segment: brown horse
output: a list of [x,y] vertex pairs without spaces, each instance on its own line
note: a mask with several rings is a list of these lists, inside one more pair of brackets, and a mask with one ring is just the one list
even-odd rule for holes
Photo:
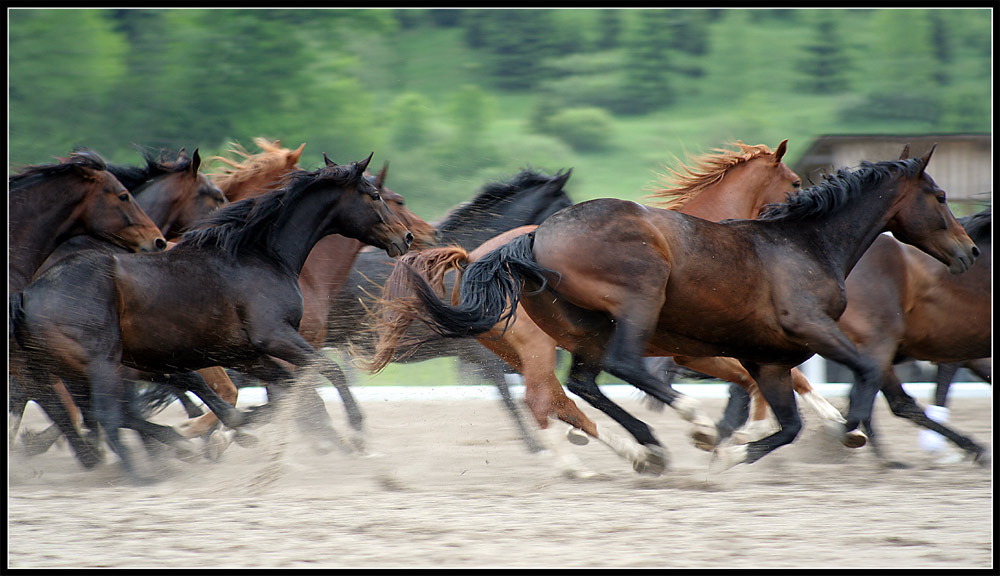
[[[145,167],[108,164],[107,169],[130,191],[136,202],[163,233],[169,243],[195,223],[226,203],[226,199],[221,190],[199,171],[201,159],[197,148],[191,158],[183,147],[173,159],[167,159],[167,151],[161,150],[158,155],[144,150]],[[36,277],[60,260],[85,249],[95,249],[118,253],[126,250],[102,239],[89,236],[77,236],[60,244],[36,271]],[[54,423],[43,432],[24,431],[22,438],[27,454],[33,455],[45,452],[62,433]],[[54,382],[55,388],[79,430],[83,424],[83,415],[72,401],[61,382]],[[12,438],[20,421],[25,399],[15,392],[12,384],[12,397],[18,399],[10,405],[10,411],[14,418],[9,430]]]
[[[781,161],[787,147],[786,139],[772,152],[766,145],[750,146],[737,141],[731,149],[719,149],[694,159],[691,167],[683,165],[660,177],[664,186],[650,196],[670,209],[712,221],[734,218],[755,218],[764,205],[782,201],[800,187],[800,178]],[[613,432],[603,429],[583,414],[565,394],[555,374],[555,341],[520,311],[506,332],[501,324],[489,332],[477,337],[481,344],[494,352],[524,376],[526,402],[540,427],[547,430],[549,417],[555,417],[606,443],[621,455],[634,461],[640,448],[616,437]],[[460,270],[514,237],[535,230],[535,225],[519,228],[493,238],[469,253],[453,247],[435,249],[427,252],[408,254],[402,261],[420,268],[438,284],[447,271],[454,268]],[[368,368],[379,371],[388,362],[409,322],[406,316],[396,316],[396,324],[383,324],[375,358]],[[734,360],[719,360],[703,368],[756,393],[756,385],[742,366]],[[383,299],[391,308],[395,289],[404,278],[402,266],[387,284]],[[839,416],[838,412],[808,386],[805,378],[797,378],[796,383],[804,382],[806,386],[795,390],[815,398]],[[701,426],[697,431],[701,446],[715,446],[712,434]],[[582,473],[568,455],[559,454],[570,473]],[[699,360],[692,358],[683,361],[697,364]],[[577,442],[585,441],[585,437],[572,437]],[[768,416],[765,410],[760,417]]]
[[[121,364],[152,373],[182,373],[210,366],[231,366],[270,383],[292,377],[276,358],[309,372],[323,356],[297,334],[302,305],[296,279],[309,252],[318,239],[333,232],[349,235],[386,250],[391,255],[402,255],[409,247],[413,236],[389,211],[373,185],[363,176],[371,156],[362,162],[288,174],[278,191],[237,202],[216,212],[198,228],[185,234],[177,246],[154,259],[137,255],[83,254],[63,260],[10,300],[11,332],[17,339],[32,371],[26,385],[41,383],[40,373],[49,371],[66,381],[78,402],[89,402],[107,439],[132,477],[137,479],[127,448],[117,435],[120,425],[137,426],[136,415],[124,406],[128,400],[117,369]],[[196,390],[231,428],[248,419],[204,387]],[[71,439],[78,435],[64,414],[49,414]]]
[[886,230],[937,258],[955,274],[969,270],[979,251],[947,207],[944,191],[924,172],[932,152],[922,158],[865,164],[855,171],[842,170],[825,181],[765,210],[758,220],[732,220],[716,223],[679,213],[608,198],[579,203],[552,216],[531,233],[521,235],[469,265],[461,279],[460,298],[455,307],[442,302],[431,285],[415,271],[408,274],[420,304],[410,309],[444,338],[484,334],[513,319],[519,302],[535,323],[572,354],[568,387],[622,424],[647,449],[635,469],[660,474],[665,464],[662,448],[649,427],[606,398],[595,383],[602,369],[681,411],[690,420],[695,411],[690,399],[659,386],[660,382],[643,367],[642,356],[736,357],[750,373],[782,426],[777,433],[746,445],[716,448],[714,461],[721,467],[753,461],[794,440],[802,426],[792,389],[791,370],[816,353],[849,366],[857,375],[844,432],[869,425],[880,373],[874,360],[860,352],[836,324],[846,305],[843,289],[845,278],[879,233]]
[[[298,279],[303,301],[303,310],[298,332],[315,348],[322,348],[334,297],[343,285],[359,252],[366,244],[358,240],[333,233],[319,240],[309,253]],[[298,162],[304,149],[304,142],[295,150],[283,149],[279,142],[257,137],[254,142],[261,151],[253,155],[234,142],[229,151],[235,158],[213,157],[227,166],[211,176],[231,201],[259,196],[275,188],[283,175],[298,168]],[[422,249],[436,244],[436,232],[433,227],[410,210],[401,195],[385,187],[388,170],[387,162],[376,176],[366,175],[376,188],[389,209],[415,237],[410,249]],[[331,361],[323,366],[322,372],[335,386],[343,399],[351,425],[357,433],[352,440],[355,448],[363,451],[362,415],[348,388],[346,379],[336,364]],[[239,390],[221,367],[204,368],[198,372],[216,392],[231,405],[236,405]],[[181,434],[189,438],[201,437],[211,431],[219,421],[214,411],[180,425]],[[218,457],[227,442],[223,437],[215,436],[210,447],[212,457]],[[315,407],[322,407],[322,400],[311,390],[307,390]],[[313,410],[311,416],[325,420],[325,411]]]
[[161,232],[119,180],[110,172],[104,159],[92,151],[77,150],[61,163],[30,166],[8,178],[8,291],[15,292],[26,286],[41,265],[61,243],[72,237],[83,235],[95,236],[131,251],[161,251],[166,248],[166,241]]

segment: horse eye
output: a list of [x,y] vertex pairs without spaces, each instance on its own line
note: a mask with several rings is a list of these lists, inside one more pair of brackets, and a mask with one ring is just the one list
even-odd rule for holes
[[801,188],[801,180],[795,180],[797,181],[793,182],[793,187],[796,188]]
[[129,200],[129,193],[127,192],[122,192],[118,196],[121,201],[126,202]]
[[945,204],[946,202],[946,196],[943,194],[936,196],[937,201],[942,204]]

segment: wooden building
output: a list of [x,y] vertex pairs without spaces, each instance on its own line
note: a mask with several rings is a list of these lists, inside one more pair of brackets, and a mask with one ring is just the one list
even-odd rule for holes
[[844,167],[855,167],[863,160],[876,162],[898,158],[905,145],[909,144],[912,157],[925,154],[933,144],[937,144],[928,171],[938,185],[946,191],[953,211],[957,216],[969,215],[991,205],[993,179],[992,134],[873,135],[846,134],[842,135],[825,135],[818,137],[792,167],[803,179],[803,186],[822,182],[822,174]]

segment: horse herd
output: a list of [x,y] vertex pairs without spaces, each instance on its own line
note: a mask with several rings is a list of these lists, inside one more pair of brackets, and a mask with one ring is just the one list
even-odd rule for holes
[[[933,152],[839,170],[808,189],[782,161],[788,141],[773,149],[736,142],[662,174],[647,205],[608,197],[574,204],[564,189],[572,171],[548,175],[524,169],[506,182],[490,183],[433,225],[410,211],[402,196],[387,188],[388,162],[374,175],[367,170],[373,156],[341,166],[327,158],[316,171],[299,168],[302,152],[259,137],[257,155],[234,143],[215,174],[204,174],[199,152],[144,152],[145,167],[111,165],[93,151],[80,149],[54,163],[27,167],[9,178],[9,446],[40,454],[64,435],[79,462],[88,469],[103,461],[102,438],[119,458],[130,481],[145,482],[118,430],[136,429],[149,450],[167,444],[185,459],[217,456],[230,440],[252,449],[255,429],[292,401],[296,422],[318,450],[365,451],[364,418],[341,366],[320,350],[335,347],[371,372],[396,363],[453,356],[496,384],[530,451],[552,448],[567,475],[591,474],[558,440],[543,443],[534,435],[559,420],[569,424],[570,442],[602,441],[641,473],[663,474],[670,456],[650,427],[603,395],[595,379],[603,371],[629,383],[689,421],[694,444],[712,453],[715,470],[753,461],[794,440],[801,428],[796,393],[847,447],[871,446],[888,461],[871,423],[873,403],[881,390],[893,413],[947,438],[978,463],[989,463],[990,449],[952,429],[941,415],[931,418],[902,387],[892,364],[913,359],[942,363],[942,372],[963,362],[991,380],[991,209],[957,220],[926,169]],[[718,424],[650,367],[650,358],[671,358],[677,365],[734,383],[733,405],[753,399],[753,418],[743,429],[747,411],[729,408]],[[796,367],[815,353],[843,364],[856,374],[845,415],[820,396]],[[593,421],[566,395],[556,372],[557,349],[571,357],[566,388],[623,426],[630,438]],[[315,387],[326,381],[338,389],[353,433],[347,439],[336,430]],[[35,401],[54,423],[48,430],[19,434],[21,416],[28,401]],[[268,402],[245,410],[235,408],[239,385],[256,381],[266,386]],[[191,419],[174,427],[149,421],[154,412],[180,398]],[[533,426],[524,420],[507,386],[505,372],[520,373]],[[202,414],[186,393],[200,397],[211,412]],[[768,408],[778,424],[768,428]],[[944,409],[946,391],[934,400]]]

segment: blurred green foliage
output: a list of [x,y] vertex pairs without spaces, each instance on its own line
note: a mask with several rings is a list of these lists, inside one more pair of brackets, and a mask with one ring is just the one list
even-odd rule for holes
[[773,145],[788,137],[791,163],[817,135],[829,133],[911,133],[990,132],[992,108],[992,15],[989,9],[640,9],[9,9],[9,172],[88,145],[119,164],[141,162],[134,146],[200,149],[205,157],[225,152],[230,142],[250,143],[257,136],[276,138],[291,148],[305,142],[304,168],[320,166],[324,152],[339,163],[360,159],[372,152],[393,164],[391,184],[417,213],[432,221],[472,195],[487,181],[506,177],[527,166],[546,171],[575,168],[569,191],[577,200],[609,195],[639,200],[662,164],[736,140]]

